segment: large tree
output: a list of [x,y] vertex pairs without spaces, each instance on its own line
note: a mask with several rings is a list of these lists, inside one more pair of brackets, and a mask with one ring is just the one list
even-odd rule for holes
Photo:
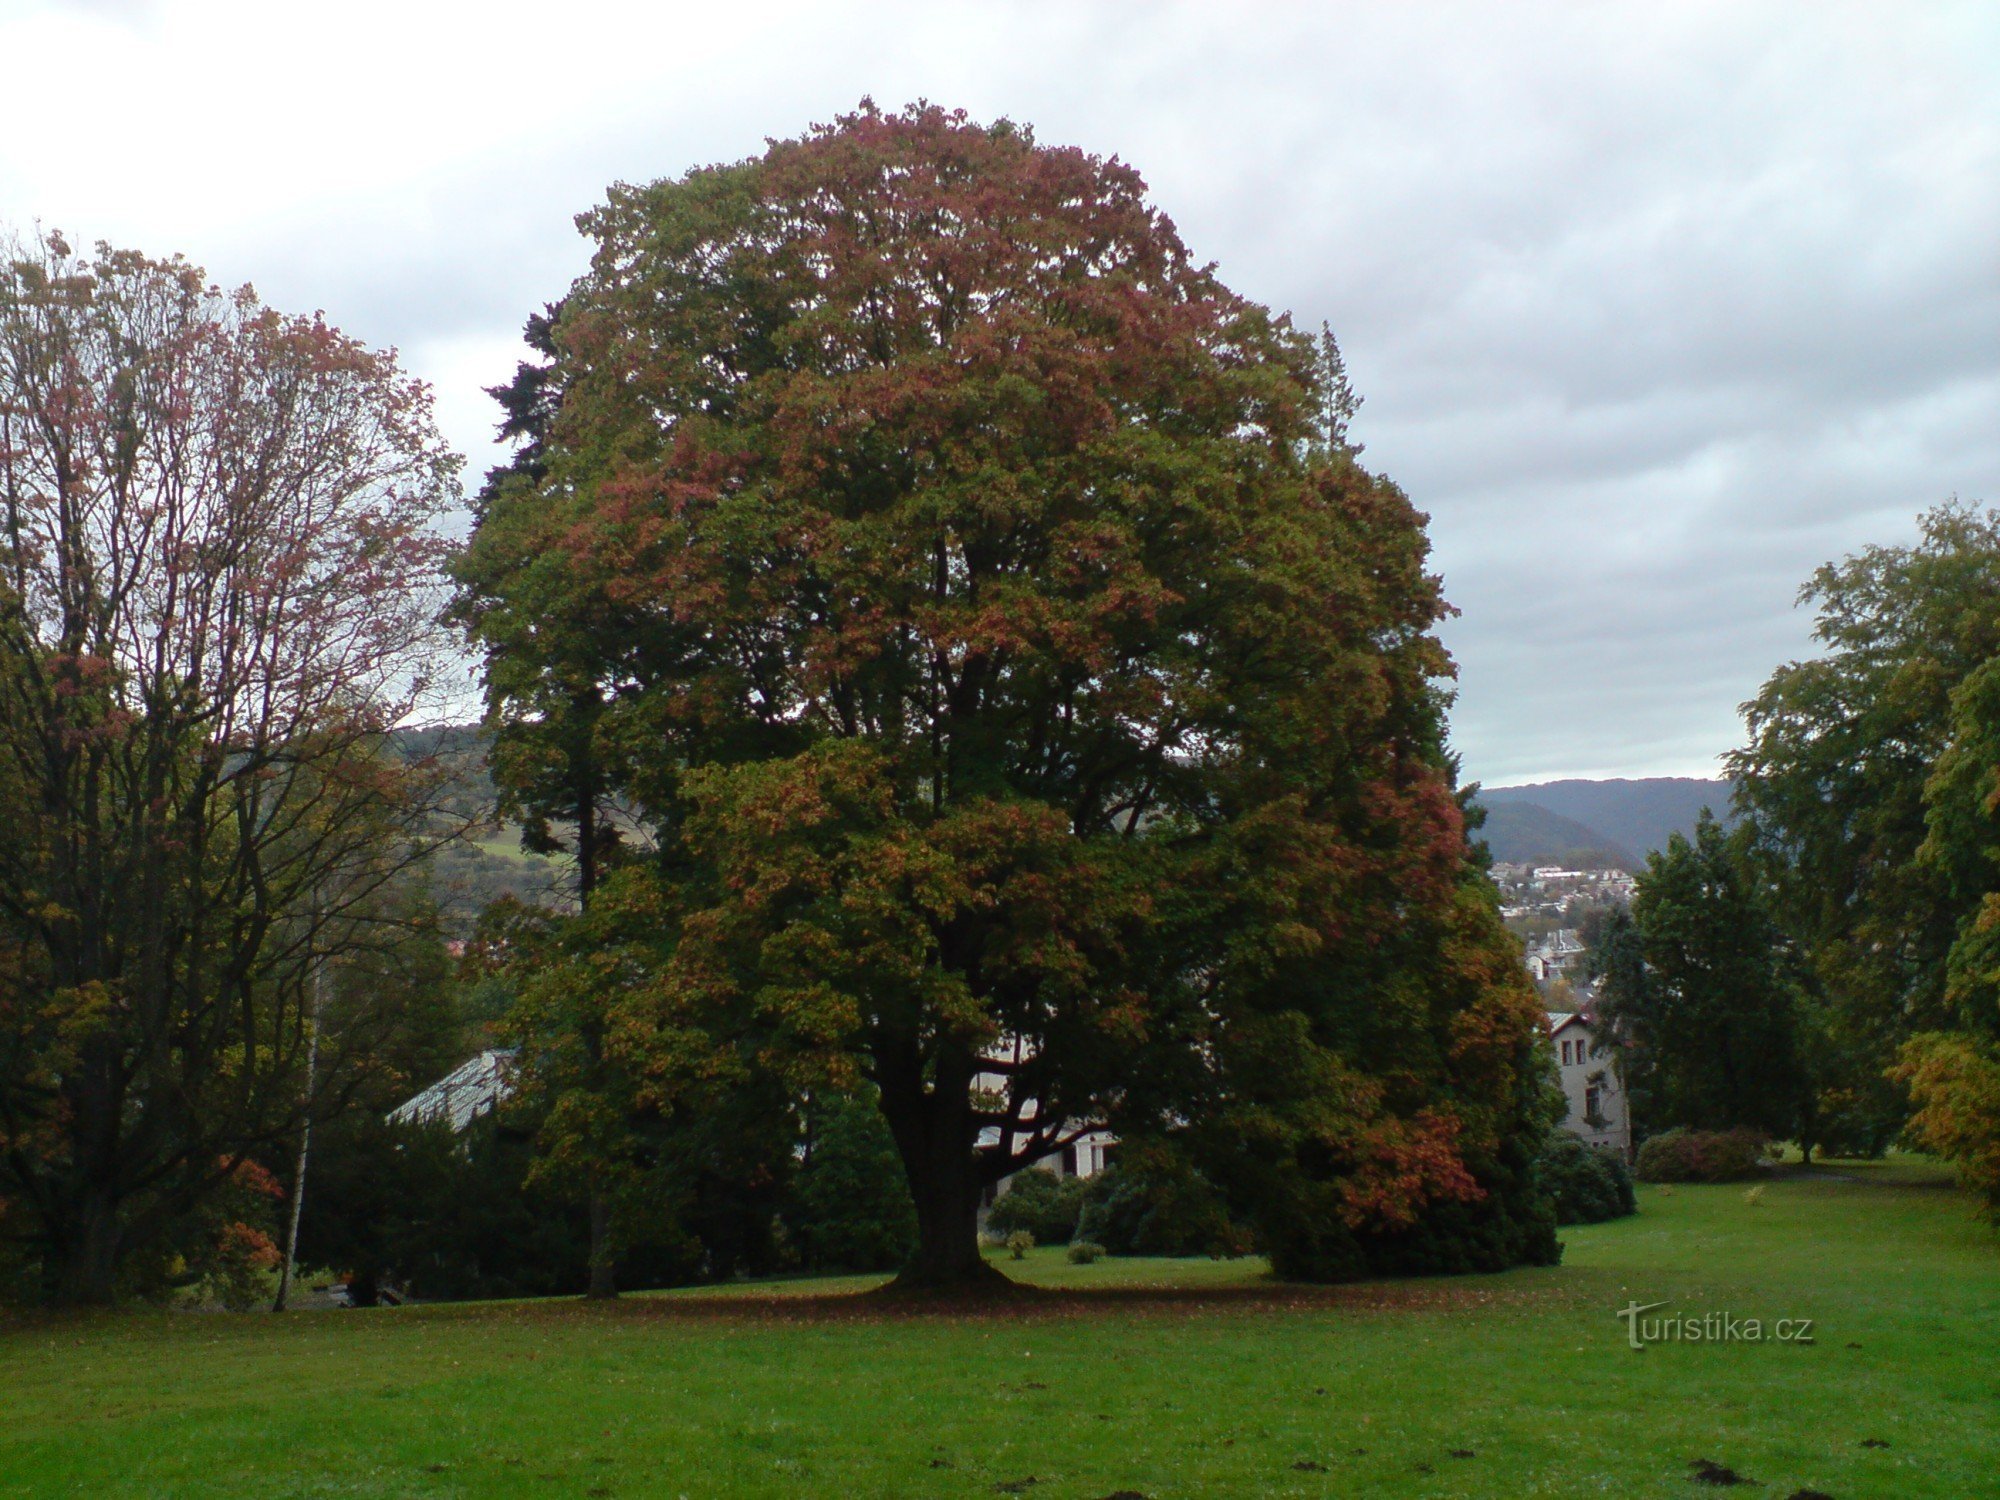
[[1977,1012],[2000,1015],[1977,981],[1982,895],[1995,884],[1988,851],[1996,842],[1988,799],[1995,756],[1994,661],[2000,658],[2000,514],[1953,502],[1922,515],[1914,544],[1869,547],[1817,571],[1800,598],[1816,605],[1820,656],[1780,667],[1746,708],[1750,740],[1729,762],[1753,855],[1779,925],[1808,968],[1810,1010],[1805,1040],[1814,1067],[1818,1126],[1836,1144],[1862,1149],[1884,1143],[1902,1121],[1907,1102],[1885,1076],[1905,1041],[1919,1032],[1955,1029]]
[[888,115],[869,107],[754,159],[612,194],[582,221],[598,248],[550,331],[554,404],[533,472],[492,495],[461,569],[461,611],[487,648],[495,723],[528,745],[567,711],[546,688],[559,661],[596,706],[592,756],[650,825],[661,922],[653,973],[611,998],[619,1038],[721,1026],[730,1057],[757,1056],[798,1088],[872,1084],[913,1190],[921,1242],[906,1279],[937,1286],[986,1276],[973,1231],[981,1191],[1099,1121],[1222,1161],[1264,1151],[1250,1194],[1303,1269],[1353,1270],[1366,1236],[1413,1237],[1432,1208],[1487,1215],[1491,1261],[1553,1252],[1525,1205],[1515,1146],[1537,1129],[1536,1007],[1470,859],[1442,731],[1450,664],[1432,629],[1445,612],[1418,514],[1394,485],[1359,468],[1344,429],[1354,405],[1336,358],[1192,259],[1131,168],[930,107]]
[[[441,594],[432,516],[456,498],[456,460],[436,436],[425,389],[319,319],[280,316],[248,291],[220,293],[191,265],[103,247],[81,257],[56,235],[0,247],[0,995],[0,1186],[8,1226],[29,1241],[52,1298],[98,1303],[252,1152],[276,1160],[304,1113],[340,1091],[391,1016],[366,995],[350,1003],[315,982],[325,954],[364,951],[408,911],[394,890],[404,865],[432,832],[420,772],[384,750],[384,735],[423,695]],[[322,1041],[310,1099],[302,1070],[316,1028]]]
[[1677,1126],[1714,1130],[1748,1127],[1786,1138],[1802,1133],[1810,1151],[1810,1094],[1800,1052],[1800,996],[1782,937],[1768,915],[1759,885],[1740,848],[1705,811],[1692,838],[1676,833],[1640,874],[1629,914],[1610,920],[1592,958],[1601,982],[1600,1016],[1617,1042],[1638,1125],[1648,1134]]

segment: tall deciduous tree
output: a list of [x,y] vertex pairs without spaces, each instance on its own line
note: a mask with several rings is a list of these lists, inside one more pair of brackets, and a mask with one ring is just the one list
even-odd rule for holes
[[1442,734],[1450,664],[1432,630],[1445,611],[1416,510],[1355,461],[1337,355],[1231,291],[1188,253],[1131,168],[929,107],[890,116],[867,107],[750,161],[613,193],[584,223],[598,250],[551,330],[557,402],[536,475],[493,496],[464,561],[462,611],[488,649],[495,719],[548,725],[557,711],[518,682],[544,628],[580,631],[604,765],[653,826],[669,923],[648,988],[662,1015],[717,1016],[796,1088],[872,1083],[911,1184],[920,1233],[910,1283],[952,1285],[988,1276],[973,1231],[981,1191],[1097,1122],[1237,1161],[1251,1141],[1297,1171],[1257,1174],[1256,1209],[1300,1246],[1294,1265],[1329,1275],[1364,1265],[1366,1238],[1408,1236],[1445,1207],[1486,1218],[1488,1261],[1550,1254],[1512,1150],[1538,1129],[1537,1008],[1469,857]]
[[1999,737],[1980,727],[1992,719],[1992,663],[2000,654],[2000,514],[1951,502],[1923,515],[1914,545],[1870,547],[1817,571],[1800,596],[1818,607],[1815,635],[1826,649],[1820,657],[1780,667],[1746,709],[1750,742],[1729,763],[1759,871],[1772,894],[1772,913],[1810,969],[1812,1003],[1806,1039],[1815,1070],[1819,1126],[1837,1143],[1863,1148],[1885,1142],[1902,1122],[1907,1102],[1884,1075],[1912,1034],[1961,1026],[1975,991],[1981,896],[1993,881],[1984,850],[1992,842],[1987,779]]
[[[314,1102],[301,1096],[308,977],[318,954],[365,945],[399,871],[432,830],[418,782],[381,743],[423,694],[441,595],[432,517],[455,498],[457,461],[437,438],[425,389],[318,318],[281,317],[245,290],[224,295],[189,264],[105,248],[82,258],[53,236],[0,250],[0,783],[7,805],[0,860],[0,1192],[44,1267],[50,1295],[71,1303],[109,1300],[125,1263],[169,1236],[175,1223],[254,1151],[272,1155]],[[384,1015],[366,1003],[329,1018],[317,1086],[339,1090]]]

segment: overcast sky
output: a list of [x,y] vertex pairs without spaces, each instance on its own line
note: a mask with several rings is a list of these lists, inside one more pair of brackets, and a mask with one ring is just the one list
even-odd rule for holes
[[421,0],[0,0],[0,223],[187,255],[286,310],[318,309],[435,383],[445,428],[478,471],[493,459],[487,386],[511,372],[523,316],[563,291],[586,257],[571,220],[615,180],[647,180],[746,155],[871,96],[888,108],[924,97],[1134,163],[1192,247],[1241,292],[1337,332],[1366,403],[1353,434],[1431,517],[1435,555],[1460,615],[1447,634],[1462,671],[1453,734],[1468,776],[1500,785],[1567,775],[1708,775],[1739,734],[1738,708],[1777,663],[1809,649],[1795,588],[1817,563],[1871,541],[1906,540],[1918,510],[1948,497],[2000,499],[2000,4],[1692,4],[1040,4],[434,4]]

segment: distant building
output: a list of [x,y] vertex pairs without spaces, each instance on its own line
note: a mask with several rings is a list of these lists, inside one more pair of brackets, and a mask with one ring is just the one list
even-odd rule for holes
[[463,1131],[482,1115],[489,1113],[512,1092],[511,1067],[515,1053],[510,1050],[488,1050],[480,1053],[388,1114],[387,1120],[398,1123],[428,1123],[443,1119],[455,1133]]
[[1568,1111],[1562,1127],[1591,1146],[1615,1150],[1629,1158],[1632,1144],[1628,1101],[1608,1050],[1601,1050],[1589,1016],[1580,1012],[1547,1012],[1547,1020]]
[[[1084,1121],[1065,1121],[1053,1134],[1064,1143],[1051,1146],[1048,1152],[1022,1167],[1049,1170],[1059,1177],[1088,1178],[1107,1169],[1116,1159],[1118,1142],[1114,1133]],[[1033,1055],[1033,1045],[1021,1038],[1010,1038],[990,1057],[1018,1064]],[[973,1089],[999,1099],[1007,1095],[1009,1080],[999,1073],[981,1073],[974,1078]],[[989,1152],[1016,1145],[1014,1139],[1005,1139],[999,1126],[989,1125],[980,1129],[976,1143],[978,1150]],[[1027,1100],[1014,1136],[1032,1135],[1038,1119],[1037,1101]],[[980,1205],[982,1224],[984,1212],[1012,1184],[1014,1173],[985,1188]]]
[[1527,946],[1525,960],[1530,973],[1538,983],[1545,984],[1559,977],[1568,977],[1582,961],[1587,950],[1576,930],[1561,929],[1549,936],[1535,940]]

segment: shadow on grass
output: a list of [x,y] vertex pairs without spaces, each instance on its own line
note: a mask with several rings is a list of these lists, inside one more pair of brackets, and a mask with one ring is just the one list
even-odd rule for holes
[[[970,1293],[884,1289],[830,1293],[713,1292],[699,1297],[635,1296],[595,1304],[572,1298],[510,1305],[503,1315],[558,1318],[597,1317],[652,1321],[855,1322],[1082,1319],[1137,1313],[1196,1316],[1212,1313],[1331,1310],[1469,1310],[1570,1301],[1571,1289],[1545,1278],[1508,1275],[1318,1285],[1275,1281],[1220,1287],[1113,1286],[1101,1288],[1045,1287],[1009,1281],[1004,1288],[982,1287]],[[487,1303],[488,1314],[502,1311]]]

